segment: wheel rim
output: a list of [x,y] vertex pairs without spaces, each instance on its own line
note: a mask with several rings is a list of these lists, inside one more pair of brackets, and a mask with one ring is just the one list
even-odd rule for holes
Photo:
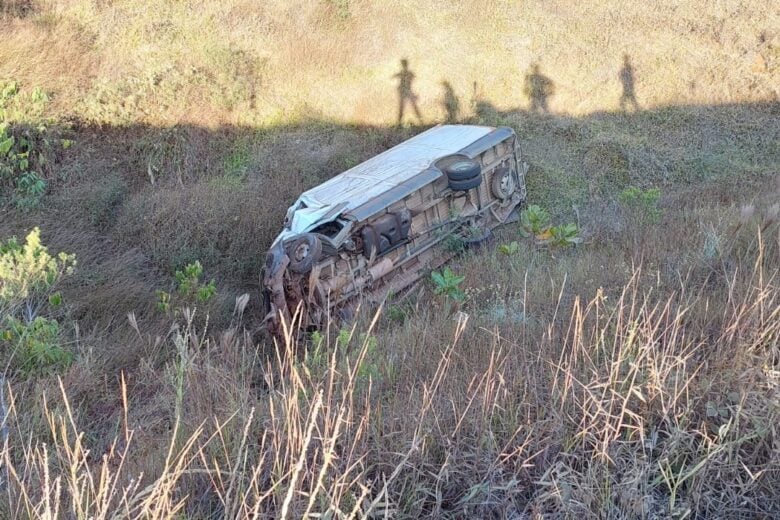
[[507,173],[501,177],[499,184],[499,191],[506,197],[510,196],[514,190],[514,182],[510,173]]
[[310,248],[308,244],[302,243],[296,247],[294,253],[294,257],[296,261],[300,262],[306,259],[309,255]]
[[455,171],[459,172],[466,171],[472,167],[472,164],[464,161],[460,162],[458,162],[452,165],[450,168],[451,171]]

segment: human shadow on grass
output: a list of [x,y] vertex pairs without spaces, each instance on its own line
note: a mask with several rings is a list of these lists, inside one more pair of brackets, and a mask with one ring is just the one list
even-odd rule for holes
[[623,65],[619,73],[619,78],[622,85],[622,92],[619,103],[621,111],[627,112],[630,109],[636,113],[640,108],[636,98],[635,85],[635,72],[629,55],[624,53],[623,60]]
[[397,123],[400,127],[403,123],[405,110],[408,105],[413,111],[419,123],[422,123],[422,116],[418,106],[418,96],[413,89],[413,83],[416,77],[414,73],[410,70],[408,59],[404,58],[400,60],[401,70],[392,77],[398,80],[397,88],[398,96],[398,114]]

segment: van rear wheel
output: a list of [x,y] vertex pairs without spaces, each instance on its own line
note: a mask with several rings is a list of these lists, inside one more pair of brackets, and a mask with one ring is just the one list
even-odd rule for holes
[[474,178],[461,181],[457,181],[449,180],[449,188],[455,191],[467,191],[471,189],[475,188],[481,185],[482,181],[482,177],[481,175]]
[[509,199],[514,193],[516,189],[516,184],[511,169],[507,168],[501,168],[496,170],[493,179],[491,188],[494,195],[495,196],[503,201]]
[[472,179],[481,175],[481,168],[480,163],[474,160],[463,158],[445,167],[445,171],[449,181],[463,181]]

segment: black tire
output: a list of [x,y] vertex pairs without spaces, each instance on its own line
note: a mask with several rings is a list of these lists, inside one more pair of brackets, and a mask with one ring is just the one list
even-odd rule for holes
[[481,176],[481,165],[475,160],[465,159],[460,159],[445,167],[445,171],[450,181],[463,181],[475,178],[476,177]]
[[510,198],[516,190],[517,186],[511,169],[507,168],[500,168],[495,171],[491,185],[491,190],[494,196],[501,200],[506,200]]
[[494,237],[493,232],[489,229],[485,229],[482,234],[478,236],[474,236],[466,237],[463,240],[465,248],[469,250],[478,250],[486,246],[490,245]]
[[316,235],[310,233],[306,233],[299,236],[287,249],[287,253],[290,259],[289,269],[294,272],[299,273],[306,273],[310,271],[314,265],[322,257],[322,244],[320,240]]
[[482,175],[470,179],[459,181],[449,180],[449,188],[455,191],[467,191],[471,189],[475,188],[481,185],[482,181]]

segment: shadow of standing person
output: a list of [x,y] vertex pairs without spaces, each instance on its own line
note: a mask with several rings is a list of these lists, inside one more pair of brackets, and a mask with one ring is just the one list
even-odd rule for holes
[[525,76],[523,92],[529,98],[530,104],[530,111],[541,113],[549,113],[548,103],[548,99],[554,92],[554,84],[551,79],[541,73],[540,68],[538,64],[534,64],[530,73]]
[[630,61],[630,57],[628,54],[624,54],[623,59],[623,66],[619,72],[619,76],[623,89],[620,101],[620,109],[626,113],[629,104],[635,112],[639,110],[639,106],[636,99],[634,69]]
[[412,91],[412,84],[415,78],[414,73],[408,68],[408,59],[401,59],[401,70],[392,77],[398,78],[398,95],[399,99],[398,126],[402,125],[405,107],[407,103],[410,104],[419,122],[422,123],[422,118],[417,103],[418,96]]
[[446,123],[452,123],[457,122],[459,118],[460,106],[460,102],[450,83],[446,81],[442,81],[441,85],[442,85],[444,92],[442,101],[442,105],[446,113]]

